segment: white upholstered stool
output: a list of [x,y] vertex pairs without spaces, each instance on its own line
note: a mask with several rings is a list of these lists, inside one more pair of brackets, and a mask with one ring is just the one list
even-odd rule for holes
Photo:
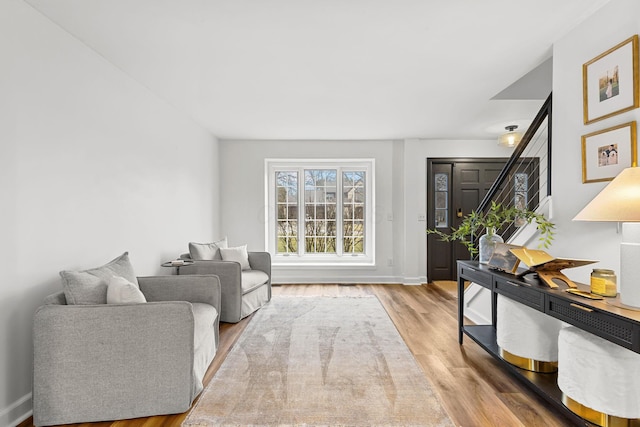
[[500,356],[506,361],[520,368],[536,372],[548,373],[557,371],[558,349],[558,334],[562,326],[562,322],[534,309],[514,301],[499,294],[497,302],[497,323],[496,327],[497,341],[500,351]]
[[559,352],[558,385],[563,394],[563,403],[572,411],[583,418],[601,426],[633,426],[640,425],[640,355],[573,326],[561,329],[559,336]]

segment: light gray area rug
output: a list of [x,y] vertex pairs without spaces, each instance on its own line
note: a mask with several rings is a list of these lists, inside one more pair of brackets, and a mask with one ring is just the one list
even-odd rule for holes
[[453,426],[451,421],[388,315],[376,297],[274,297],[270,303],[257,312],[184,422],[182,426],[317,426],[321,425],[370,426]]

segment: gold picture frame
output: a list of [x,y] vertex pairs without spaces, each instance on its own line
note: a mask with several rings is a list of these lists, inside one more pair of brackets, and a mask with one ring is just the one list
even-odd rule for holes
[[582,136],[582,183],[609,181],[616,177],[623,169],[637,165],[637,147],[636,122],[633,121],[587,134]]
[[588,124],[640,107],[640,97],[638,91],[639,70],[638,63],[638,35],[636,34],[591,60],[583,65],[583,107],[584,123]]

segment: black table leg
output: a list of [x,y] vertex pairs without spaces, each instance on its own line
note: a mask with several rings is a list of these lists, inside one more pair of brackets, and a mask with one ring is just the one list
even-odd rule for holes
[[458,336],[459,344],[463,343],[464,316],[464,280],[459,277],[458,280]]

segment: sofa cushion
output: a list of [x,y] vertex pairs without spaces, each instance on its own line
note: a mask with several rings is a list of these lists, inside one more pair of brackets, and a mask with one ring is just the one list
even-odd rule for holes
[[189,251],[191,259],[196,260],[209,260],[222,259],[219,249],[228,247],[227,237],[226,236],[222,239],[209,243],[203,243],[189,242]]
[[224,261],[231,261],[238,262],[240,265],[242,270],[250,270],[250,266],[249,262],[247,249],[247,245],[241,245],[243,246],[228,248],[220,248],[220,253]]
[[194,348],[197,349],[202,345],[204,337],[206,337],[210,330],[212,329],[218,314],[217,310],[209,304],[201,303],[192,303],[192,307],[194,316]]
[[241,305],[241,319],[249,315],[257,310],[266,304],[270,299],[270,287],[263,284],[254,288],[254,289],[247,293],[242,296]]
[[107,304],[107,293],[108,281],[114,276],[119,276],[124,278],[138,288],[138,282],[128,256],[128,252],[125,253],[106,264],[100,267],[81,271],[61,271],[60,274],[67,304]]
[[252,291],[257,288],[265,284],[269,280],[269,276],[265,272],[257,270],[246,270],[241,272],[241,279],[242,293],[245,294]]
[[215,355],[217,347],[216,330],[214,326],[219,315],[218,311],[212,305],[201,303],[193,303],[192,307],[194,318],[194,349],[193,372],[194,378],[192,395],[195,396],[200,393],[203,388],[203,379],[208,368]]
[[140,291],[139,287],[130,282],[125,278],[118,276],[114,276],[109,279],[107,291],[107,304],[120,304],[141,303],[145,303],[146,301],[144,294]]

